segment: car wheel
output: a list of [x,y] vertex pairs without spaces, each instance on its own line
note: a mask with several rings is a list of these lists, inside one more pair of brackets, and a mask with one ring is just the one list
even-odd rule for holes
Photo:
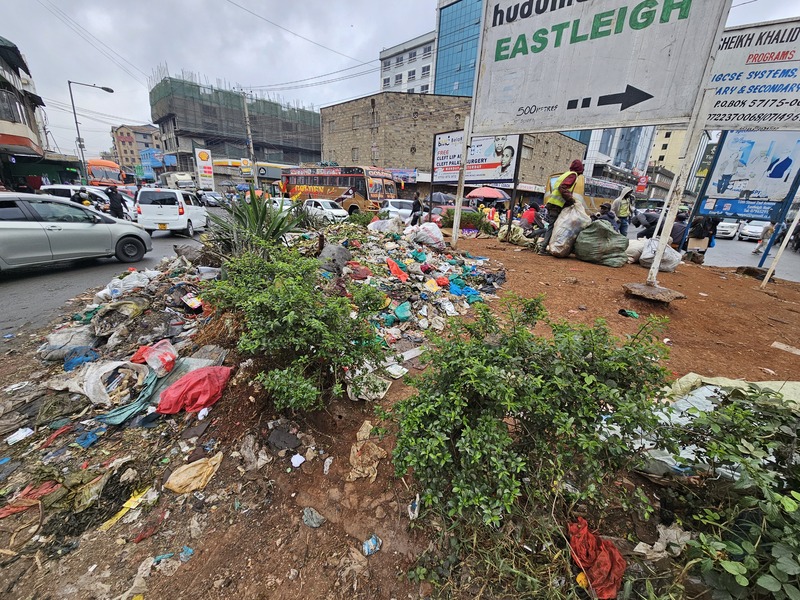
[[186,229],[184,230],[184,234],[188,237],[192,238],[194,235],[194,228],[192,223],[191,220],[188,220]]
[[141,261],[146,251],[145,245],[140,239],[132,237],[126,237],[119,241],[116,246],[115,256],[120,262],[129,263]]

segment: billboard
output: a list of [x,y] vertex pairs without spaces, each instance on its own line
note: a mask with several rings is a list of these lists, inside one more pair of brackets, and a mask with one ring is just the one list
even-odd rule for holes
[[696,170],[695,176],[699,178],[706,178],[707,176],[715,155],[717,147],[717,143],[710,143],[706,145],[702,158]]
[[708,61],[732,0],[596,0],[589,1],[544,0],[490,0],[485,2],[481,49],[473,124],[475,135],[626,127],[657,124],[688,123],[706,76]]
[[195,150],[195,158],[198,177],[197,178],[197,184],[199,189],[214,191],[213,165],[210,153],[207,149],[197,148]]
[[[499,136],[473,137],[466,164],[465,185],[490,185],[500,188],[512,188],[516,172],[517,158],[521,139],[520,135],[497,135]],[[456,131],[436,135],[434,139],[434,156],[432,182],[436,184],[447,183],[458,183],[464,138],[464,131]]]
[[746,128],[768,130],[800,129],[800,45],[800,18],[738,27],[726,29],[721,39],[710,83],[714,95],[706,122],[706,129],[734,130]]

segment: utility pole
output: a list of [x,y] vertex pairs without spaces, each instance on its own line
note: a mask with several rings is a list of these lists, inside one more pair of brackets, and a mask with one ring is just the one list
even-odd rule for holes
[[247,92],[242,91],[243,108],[244,112],[247,139],[250,159],[252,167],[254,173],[258,173],[255,171],[256,167],[255,154],[253,142],[249,112],[247,104]]

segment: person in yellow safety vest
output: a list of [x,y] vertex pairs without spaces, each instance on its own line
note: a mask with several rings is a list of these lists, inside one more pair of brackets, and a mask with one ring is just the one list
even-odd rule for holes
[[573,196],[573,192],[579,177],[584,173],[584,166],[581,160],[575,159],[570,165],[569,170],[562,174],[557,180],[546,203],[545,207],[547,210],[545,220],[548,225],[547,231],[544,236],[539,254],[544,255],[550,254],[547,248],[552,236],[553,227],[557,219],[564,207],[573,205],[575,201]]

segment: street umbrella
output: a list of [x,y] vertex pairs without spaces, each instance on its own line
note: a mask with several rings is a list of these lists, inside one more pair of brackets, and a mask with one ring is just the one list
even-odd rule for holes
[[426,205],[427,204],[432,202],[433,204],[448,205],[455,204],[455,197],[454,195],[441,192],[435,192],[430,196],[426,197],[424,201]]
[[473,199],[480,198],[484,199],[507,200],[511,197],[505,192],[503,190],[489,187],[480,187],[467,194],[467,198]]

